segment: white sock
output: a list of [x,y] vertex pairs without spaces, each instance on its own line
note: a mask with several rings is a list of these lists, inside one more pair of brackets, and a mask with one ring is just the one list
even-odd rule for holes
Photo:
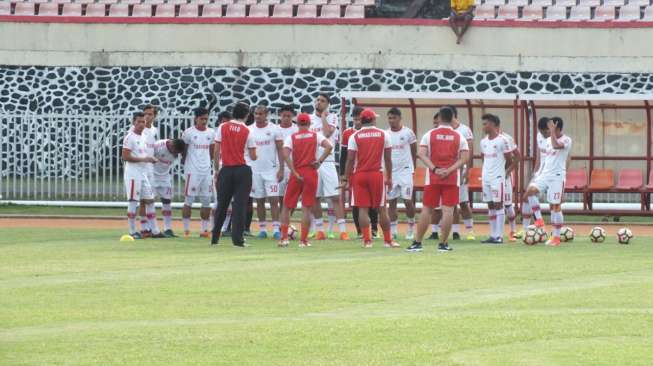
[[207,232],[208,230],[209,224],[209,220],[207,220],[201,219],[201,228],[202,232]]
[[162,204],[162,213],[164,224],[164,230],[172,230],[172,212],[171,203],[166,203]]
[[435,233],[439,233],[440,231],[440,225],[438,224],[431,224],[432,232]]
[[526,231],[531,222],[532,212],[530,205],[528,202],[522,202],[522,218],[524,231]]
[[488,219],[490,227],[490,236],[491,238],[495,238],[496,232],[496,213],[494,209],[488,209]]
[[396,235],[397,234],[397,230],[398,222],[396,221],[392,221],[391,224],[391,233]]
[[228,208],[226,216],[222,226],[221,231],[224,232],[228,230],[229,224],[231,219],[231,215],[232,213],[231,208]]
[[562,211],[558,212],[552,211],[551,214],[551,220],[553,228],[553,236],[559,238],[561,229],[564,222],[564,219]]
[[311,212],[310,230],[308,231],[313,232],[317,231],[316,230],[315,218],[314,217],[312,213]]
[[154,203],[149,203],[151,204],[146,204],[145,208],[146,212],[146,215],[150,229],[151,230],[153,234],[159,234],[160,232],[157,222],[156,217],[156,211]]
[[314,223],[316,231],[323,232],[324,230],[324,220],[321,218],[316,218],[315,220],[314,218]]
[[535,195],[528,197],[528,200],[531,207],[531,209],[536,220],[538,220],[542,219],[542,215],[540,209],[540,205],[538,197]]
[[190,230],[190,218],[184,218],[186,217],[182,218],[183,226],[185,232],[189,232]]
[[511,204],[511,205],[506,206],[507,213],[510,229],[511,233],[516,231],[516,215],[514,207],[515,206]]
[[331,208],[329,208],[327,212],[328,222],[328,232],[333,232],[336,222],[335,210]]
[[458,224],[452,224],[452,232],[455,233],[460,233],[460,225]]
[[413,218],[408,218],[407,223],[408,225],[407,234],[413,234],[414,232],[415,223],[415,219]]
[[469,232],[473,231],[473,218],[469,218],[471,219],[463,219],[464,225],[467,231]]
[[496,222],[497,238],[503,238],[504,231],[505,215],[505,210],[502,208],[498,210],[495,210],[496,220],[495,219]]
[[137,232],[136,225],[136,213],[138,205],[138,202],[134,201],[129,201],[128,203],[127,216],[128,218],[129,234],[133,234]]
[[273,229],[273,233],[277,233],[280,232],[280,222],[278,221],[273,221],[272,223]]
[[267,221],[263,220],[264,221],[259,220],[258,227],[259,225],[259,232],[267,232]]
[[343,217],[343,219],[338,219],[337,222],[339,230],[342,233],[346,232],[347,228],[346,227],[346,221]]

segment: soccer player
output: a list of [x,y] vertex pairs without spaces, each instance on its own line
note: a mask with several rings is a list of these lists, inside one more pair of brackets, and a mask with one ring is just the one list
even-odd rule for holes
[[[157,113],[157,108],[149,103],[143,108],[143,112],[145,121],[145,127],[142,134],[146,141],[146,150],[149,156],[153,156],[154,152],[154,146],[158,138],[158,130],[154,125]],[[141,202],[139,210],[142,237],[151,237],[152,233],[145,210],[146,204],[145,202]],[[153,184],[153,166],[150,162],[146,164],[149,182]],[[155,214],[154,212],[156,222],[156,211]],[[131,128],[133,131],[133,126]]]
[[[339,189],[340,184],[335,163],[335,155],[333,149],[326,161],[319,166],[318,188],[317,197],[326,199],[330,201],[334,211],[334,216],[337,221],[340,233],[340,240],[350,240],[346,229],[346,222],[344,218],[344,209],[340,198]],[[320,93],[315,100],[315,111],[311,116],[311,131],[322,134],[326,138],[335,146],[338,138],[338,119],[336,115],[329,112],[330,97],[324,93]],[[316,240],[325,240],[327,236],[324,231],[321,205],[319,199],[313,210],[315,229],[316,227]],[[319,155],[323,151],[320,146]]]
[[488,218],[490,226],[490,234],[489,238],[481,242],[485,244],[502,244],[505,218],[505,213],[503,204],[506,176],[506,171],[514,168],[515,161],[513,151],[515,148],[514,143],[511,144],[500,129],[500,120],[498,116],[491,114],[486,114],[482,116],[483,126],[483,130],[486,135],[480,143],[481,152],[483,157],[482,176],[482,191],[483,201],[488,204]]
[[[535,180],[540,173],[543,167],[542,160],[549,153],[547,142],[550,137],[550,134],[548,128],[548,117],[543,117],[538,120],[538,133],[536,137],[536,153],[533,168],[533,175],[530,184]],[[530,225],[532,216],[532,210],[530,205],[528,202],[528,196],[524,194],[522,202],[522,213],[523,231],[525,232]]]
[[447,107],[442,107],[440,111],[440,126],[430,130],[422,137],[418,151],[418,157],[425,164],[429,171],[426,177],[424,192],[423,205],[415,239],[406,251],[417,252],[423,250],[422,241],[430,223],[433,208],[441,206],[442,213],[440,242],[438,246],[438,251],[447,252],[453,250],[448,244],[448,239],[453,219],[453,209],[459,202],[460,169],[469,159],[469,150],[466,139],[458,132],[454,130],[451,125],[453,118],[453,111]]
[[[383,232],[384,246],[391,248],[396,248],[400,245],[392,239],[390,223],[386,207],[386,186],[392,187],[392,146],[390,137],[387,132],[376,127],[377,114],[370,108],[363,110],[360,115],[362,127],[349,138],[348,145],[348,153],[345,174],[345,182],[349,182],[355,206],[359,207],[359,220],[363,238],[363,248],[372,248],[372,240],[370,227],[369,208],[378,208],[380,223]],[[384,172],[386,176],[384,183]]]
[[542,192],[546,192],[551,211],[551,220],[553,228],[553,233],[552,238],[547,241],[546,245],[556,246],[560,246],[560,230],[564,222],[561,207],[562,198],[564,193],[564,183],[566,176],[567,159],[570,153],[572,145],[572,141],[570,137],[563,134],[563,120],[559,117],[553,117],[547,121],[548,130],[550,137],[545,140],[547,155],[542,157],[542,166],[538,175],[528,186],[526,193],[531,209],[536,220],[535,225],[544,229],[544,223],[540,209],[538,195]]
[[[439,240],[440,227],[440,223],[442,216],[442,212],[439,203],[433,210],[431,222],[431,234],[428,239],[431,240]],[[439,112],[436,112],[433,118],[433,128],[437,128],[439,125]]]
[[[297,118],[299,130],[286,138],[284,142],[284,159],[291,173],[281,213],[281,228],[282,236],[278,246],[283,247],[288,247],[288,231],[290,219],[290,211],[295,209],[300,196],[302,201],[302,220],[300,242],[299,247],[308,247],[312,246],[307,240],[310,227],[312,206],[316,203],[316,198],[318,178],[318,168],[329,156],[333,148],[330,142],[320,134],[309,130],[312,121],[308,114],[300,113]],[[321,155],[316,159],[319,147],[323,147]]]
[[[227,210],[226,216],[225,220],[221,229],[221,236],[231,236],[230,226],[231,228],[231,223],[232,205],[230,204]],[[232,114],[228,111],[224,111],[218,114],[218,126],[233,119]],[[217,210],[217,193],[214,189],[214,201],[213,218],[215,215],[215,210]]]
[[[295,112],[292,105],[289,104],[282,107],[279,111],[279,119],[280,117],[279,125],[281,132],[282,138],[285,143],[286,139],[294,133],[298,132],[298,126],[293,123],[293,120],[295,116]],[[286,167],[284,170],[284,177],[282,181],[279,185],[279,191],[281,199],[279,204],[283,204],[283,200],[290,177],[291,171]],[[281,164],[285,163],[282,159]]]
[[254,115],[255,123],[249,127],[251,136],[256,146],[258,159],[250,163],[252,170],[252,192],[250,196],[256,201],[256,208],[259,225],[259,232],[257,237],[263,239],[268,237],[265,205],[266,199],[270,204],[273,228],[273,236],[277,241],[281,238],[279,218],[279,183],[283,181],[284,177],[283,150],[283,137],[280,127],[267,121],[268,113],[267,106],[259,105],[255,108]]
[[179,139],[170,140],[170,139],[158,140],[154,147],[154,156],[156,160],[153,167],[153,179],[152,183],[153,189],[153,193],[161,199],[162,205],[162,214],[164,221],[164,230],[163,234],[167,237],[176,237],[172,229],[172,210],[171,203],[173,192],[173,179],[171,170],[172,166],[178,155],[182,154],[186,150],[186,145],[183,140]]
[[454,130],[462,134],[466,140],[469,148],[470,161],[465,164],[461,171],[462,182],[460,188],[460,193],[459,204],[454,211],[454,221],[452,227],[452,237],[455,241],[460,239],[460,216],[462,216],[464,225],[467,232],[466,240],[475,240],[475,236],[473,230],[473,216],[469,201],[469,193],[468,180],[469,170],[473,165],[473,134],[470,128],[458,120],[458,113],[455,106],[449,105],[448,107],[453,111],[454,117],[452,121],[452,126]]
[[133,114],[132,123],[133,127],[123,139],[122,150],[122,158],[125,162],[124,176],[124,180],[128,202],[128,211],[127,211],[129,230],[129,234],[135,239],[143,239],[142,235],[136,229],[136,212],[140,202],[144,203],[147,218],[152,229],[153,234],[159,236],[160,234],[153,214],[155,210],[154,205],[154,197],[151,184],[148,178],[148,165],[156,162],[155,158],[147,153],[147,136],[143,134],[145,127],[145,120],[143,112],[137,112]]
[[185,199],[182,214],[182,218],[185,238],[190,237],[190,225],[192,205],[196,197],[200,199],[201,206],[200,212],[201,220],[201,230],[200,237],[209,238],[209,222],[214,189],[213,182],[212,163],[214,152],[213,130],[207,127],[209,113],[207,109],[200,107],[194,110],[194,125],[184,131],[181,138],[186,143],[186,149],[182,157],[185,174],[185,184],[184,193]]
[[509,236],[509,241],[514,242],[522,236],[516,233],[516,214],[513,201],[513,182],[512,177],[517,168],[518,164],[521,159],[521,155],[513,138],[509,135],[501,131],[501,135],[507,140],[511,150],[512,158],[506,162],[506,176],[504,188],[504,195],[503,202],[510,229]]
[[390,137],[392,146],[392,180],[393,186],[389,188],[388,196],[389,204],[389,218],[391,222],[391,230],[393,238],[397,239],[397,229],[398,223],[397,204],[399,197],[403,200],[406,210],[408,228],[405,239],[414,240],[415,213],[415,209],[412,198],[413,194],[413,177],[417,146],[416,137],[413,131],[403,125],[401,118],[401,111],[397,108],[392,108],[388,111],[387,115],[390,128],[386,130]]

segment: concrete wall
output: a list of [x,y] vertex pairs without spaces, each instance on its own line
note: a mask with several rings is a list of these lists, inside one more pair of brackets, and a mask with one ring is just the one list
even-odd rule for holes
[[472,28],[461,46],[456,45],[453,33],[446,25],[436,20],[436,24],[391,26],[387,25],[231,24],[102,24],[22,23],[0,22],[0,65],[82,66],[184,66],[310,68],[414,69],[462,71],[491,71],[596,72],[645,73],[653,71],[653,28],[592,28],[512,27],[481,25]]

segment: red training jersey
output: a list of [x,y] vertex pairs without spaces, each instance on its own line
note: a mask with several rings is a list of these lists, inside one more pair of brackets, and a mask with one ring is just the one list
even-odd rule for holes
[[312,167],[312,165],[316,160],[316,155],[319,147],[325,139],[324,135],[308,130],[304,131],[300,131],[292,134],[284,141],[284,148],[291,149],[291,159],[296,170],[297,169],[308,167]]
[[348,146],[348,142],[350,137],[357,131],[355,128],[351,127],[343,131],[342,137],[341,146],[346,147]]
[[245,157],[248,148],[255,148],[255,142],[251,136],[249,128],[243,123],[239,121],[233,120],[221,124],[216,130],[215,138],[215,142],[220,143],[220,155],[223,166],[238,166],[246,164]]
[[391,149],[392,145],[390,137],[387,132],[376,127],[363,127],[354,133],[350,139],[348,147],[348,151],[356,151],[354,173],[360,172],[381,171],[383,166],[384,154],[384,149]]
[[[428,131],[422,138],[420,145],[427,148],[429,158],[436,168],[448,168],[454,164],[458,159],[461,151],[469,150],[468,143],[464,137],[450,126],[443,125]],[[432,172],[426,177],[426,184],[455,185],[460,185],[459,170],[452,173],[444,179],[440,178]]]

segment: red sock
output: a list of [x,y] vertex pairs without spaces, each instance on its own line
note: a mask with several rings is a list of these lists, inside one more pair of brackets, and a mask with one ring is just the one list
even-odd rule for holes
[[281,236],[282,234],[281,240],[288,240],[288,225],[286,224],[281,224]]
[[362,227],[360,228],[363,236],[363,240],[365,243],[370,242],[371,242],[371,234],[370,227],[368,226],[366,227]]
[[307,240],[310,225],[306,226],[307,225],[302,225],[301,228],[301,235],[300,239],[302,242],[306,242]]
[[389,243],[393,242],[392,241],[392,235],[390,230],[383,230],[384,242]]

